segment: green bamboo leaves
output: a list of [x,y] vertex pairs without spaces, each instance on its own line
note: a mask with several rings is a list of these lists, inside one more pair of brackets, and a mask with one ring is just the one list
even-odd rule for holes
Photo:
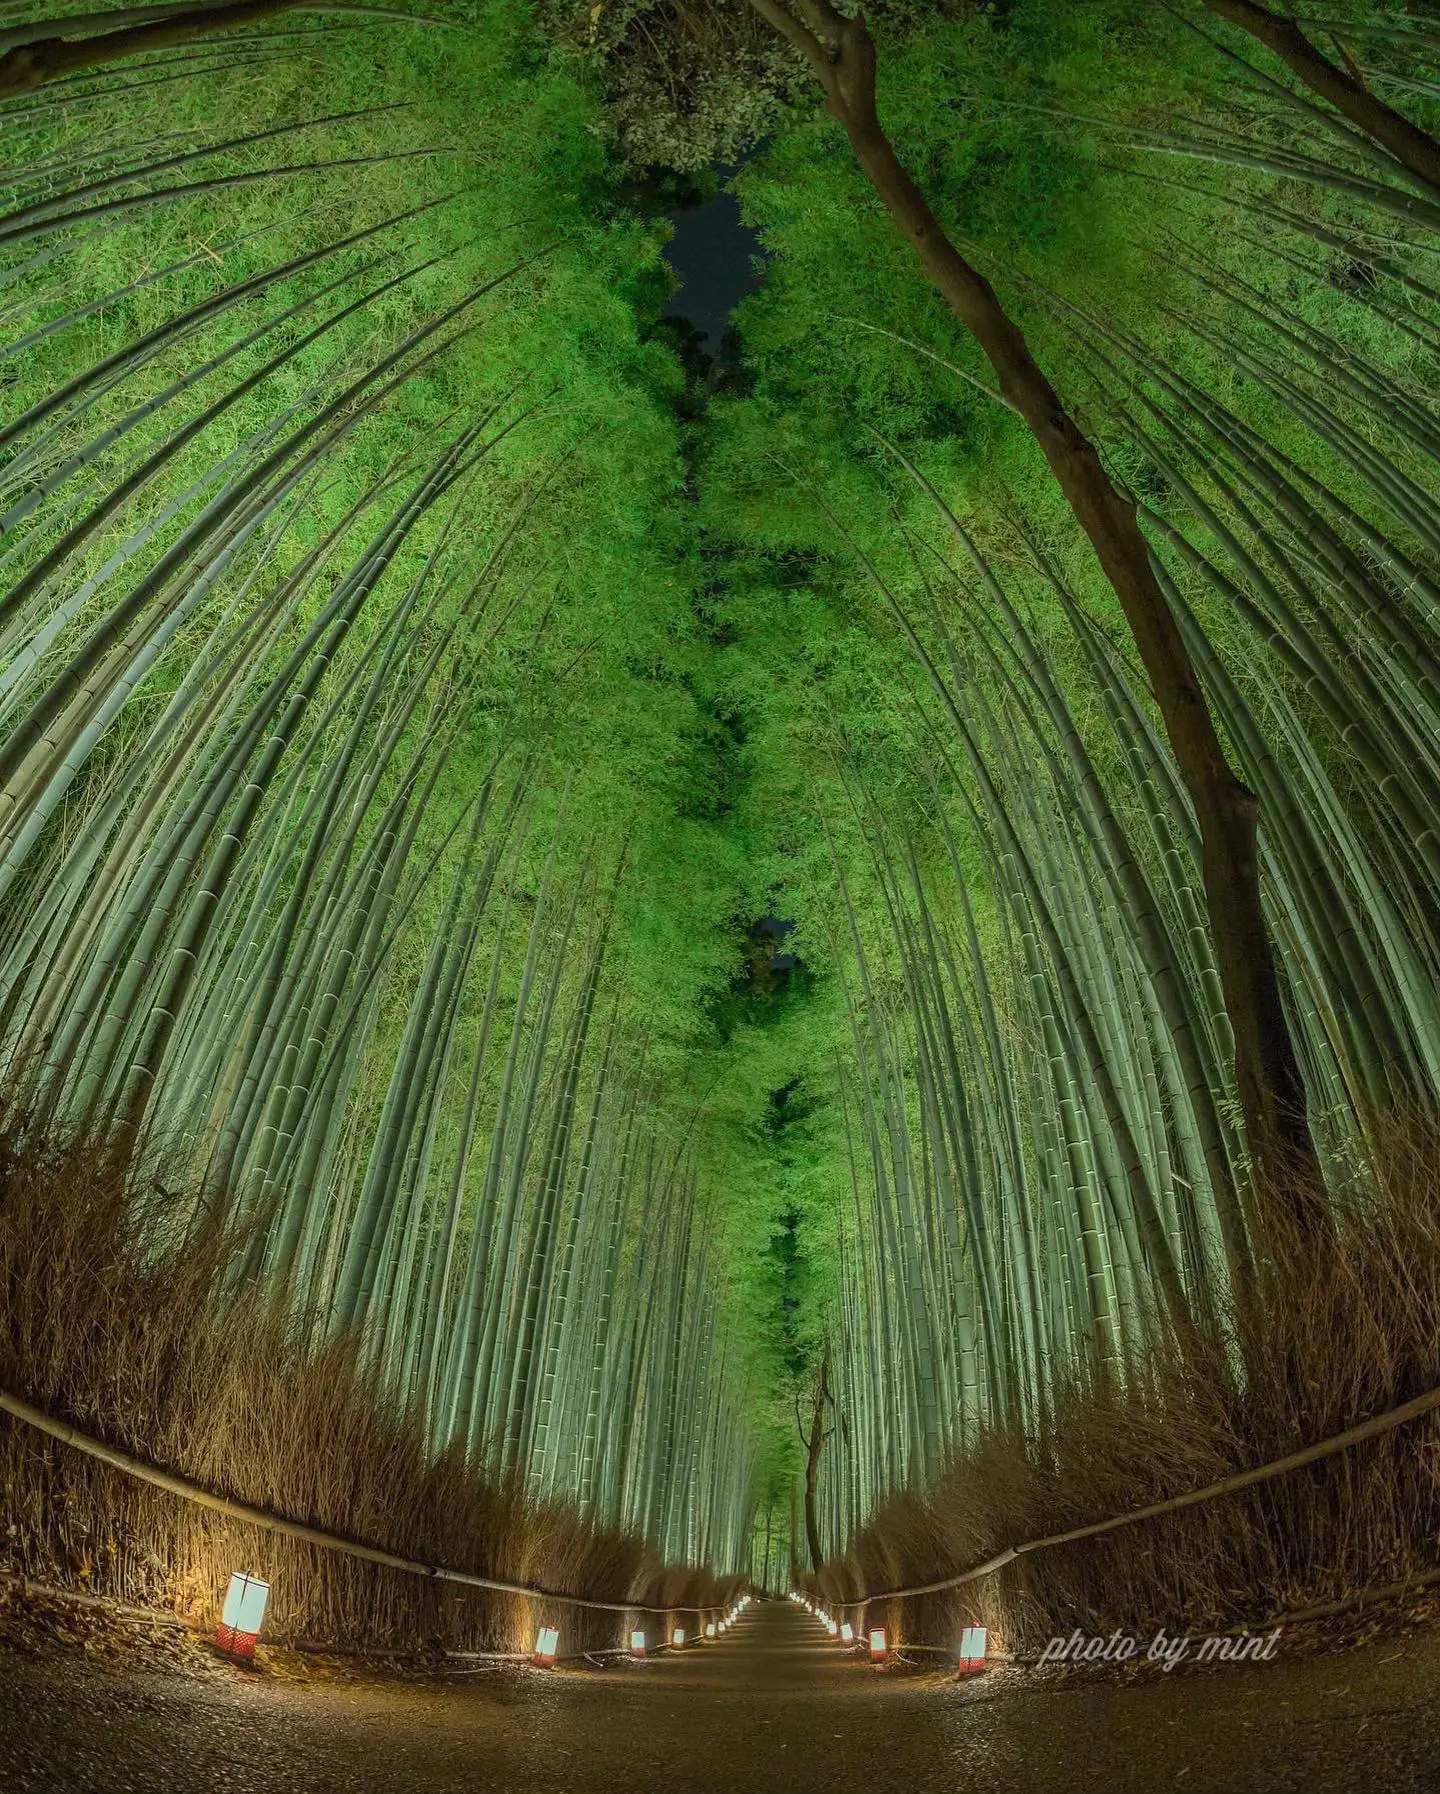
[[[773,309],[755,322],[758,399],[726,420],[725,470],[753,511],[755,554],[807,556],[817,640],[797,680],[774,685],[820,826],[789,898],[816,960],[843,991],[849,1037],[833,1067],[852,1151],[852,1196],[836,1219],[839,1278],[827,1319],[847,1421],[820,1472],[829,1551],[885,1496],[982,1447],[987,1427],[1024,1432],[1040,1455],[1073,1390],[1100,1379],[1141,1386],[1167,1339],[1226,1337],[1241,1376],[1271,1193],[1255,1188],[1236,1111],[1231,1045],[1202,898],[1196,825],[1115,612],[995,408],[971,397],[964,359],[884,308],[874,267],[850,287],[761,174],[751,188],[775,232],[787,297],[838,323],[820,372]],[[1107,161],[1089,171],[1090,224],[1116,207],[1115,268],[1019,246],[1019,220],[988,221],[997,287],[1022,291],[1079,411],[1137,506],[1160,581],[1235,764],[1258,801],[1264,888],[1317,1136],[1337,1192],[1365,1174],[1377,1115],[1435,1098],[1437,760],[1436,308],[1433,198],[1336,118],[1232,56],[1218,67],[1184,63],[1195,115],[1097,120],[1098,106],[1034,106],[1055,138],[1101,128]],[[1017,161],[1008,75],[966,129]],[[939,168],[949,149],[913,115],[906,124]],[[1205,175],[1154,178],[1160,156],[1204,165]],[[954,402],[976,440],[962,443],[936,420]],[[1135,215],[1133,196],[1163,190],[1176,209]],[[800,204],[815,208],[826,179],[812,173]]]
[[[220,1237],[236,1304],[274,1303],[302,1350],[346,1350],[380,1397],[419,1417],[434,1451],[646,1534],[660,1553],[781,1579],[786,1553],[837,1552],[889,1494],[927,1484],[1001,1428],[1045,1452],[1077,1388],[1139,1388],[1172,1341],[1219,1343],[1242,1379],[1272,1210],[1249,1162],[1194,815],[1112,594],[1030,450],[804,120],[784,129],[743,180],[777,253],[741,322],[747,376],[715,380],[702,418],[656,319],[661,232],[631,209],[605,160],[603,119],[506,6],[484,3],[484,32],[417,33],[316,21],[80,72],[0,110],[0,1070],[25,1091],[35,1131],[91,1131],[176,1193],[166,1217],[187,1244]],[[1306,92],[1155,10],[1127,83],[1077,95],[1114,49],[1108,11],[1033,5],[1035,69],[1007,22],[944,21],[896,47],[895,128],[1101,453],[1258,816],[1264,899],[1318,1143],[1337,1193],[1364,1169],[1384,1107],[1432,1100],[1440,1073],[1440,319],[1435,196]],[[1429,107],[1432,43],[1365,27],[1366,75]],[[963,65],[977,89],[928,116]]]
[[[77,151],[61,92],[2,116],[24,173],[0,225],[6,347],[20,373],[0,441],[0,1052],[32,1093],[36,1128],[94,1130],[195,1193],[184,1226],[233,1232],[236,1299],[278,1301],[311,1344],[351,1336],[376,1387],[424,1416],[433,1441],[549,1498],[579,1503],[677,1555],[735,1564],[749,1516],[748,1460],[729,1446],[744,1391],[725,1358],[699,1181],[636,1026],[635,934],[645,885],[628,842],[647,821],[643,777],[626,787],[594,764],[596,744],[628,714],[628,664],[644,657],[650,566],[609,542],[608,489],[669,453],[669,422],[642,392],[615,403],[612,368],[638,356],[630,318],[615,315],[581,352],[568,307],[594,304],[593,275],[564,246],[583,218],[546,191],[517,243],[513,194],[488,195],[398,106],[307,105],[293,72],[294,119],[215,133],[206,83],[133,103],[171,128]],[[586,528],[617,563],[613,595],[572,559]],[[629,406],[607,445],[585,446],[590,415]],[[183,206],[202,247],[180,254],[172,221]],[[354,46],[330,90],[365,78],[365,54]],[[303,136],[306,158],[273,159],[272,146]]]

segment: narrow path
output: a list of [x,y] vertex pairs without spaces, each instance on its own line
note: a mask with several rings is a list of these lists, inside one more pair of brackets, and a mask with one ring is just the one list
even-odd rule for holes
[[436,1684],[394,1681],[295,1684],[239,1673],[190,1677],[138,1660],[0,1656],[0,1789],[6,1794],[420,1794],[918,1794],[1157,1794],[1172,1787],[1210,1794],[1268,1794],[1272,1790],[1433,1790],[1440,1785],[1440,1718],[1435,1700],[1440,1637],[1426,1632],[1339,1654],[1161,1679],[1145,1685],[1007,1686],[1001,1676],[968,1683],[880,1674],[842,1657],[805,1613],[780,1603],[754,1607],[724,1640],[646,1664],[593,1672],[483,1675]]
[[866,1666],[852,1663],[807,1612],[786,1600],[752,1604],[724,1636],[698,1650],[670,1653],[655,1667],[665,1672],[656,1689],[667,1697],[682,1691],[712,1697],[768,1698],[804,1694],[842,1699],[874,1681]]

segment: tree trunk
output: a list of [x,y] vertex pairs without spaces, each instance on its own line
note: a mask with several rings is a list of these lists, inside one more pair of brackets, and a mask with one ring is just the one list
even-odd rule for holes
[[807,1447],[804,1504],[805,1528],[812,1569],[818,1574],[825,1561],[820,1539],[817,1510],[818,1477],[823,1447],[827,1436],[824,1424],[826,1407],[831,1399],[828,1384],[830,1360],[830,1346],[827,1340],[822,1357],[819,1377],[816,1389],[810,1434],[804,1441]]
[[1203,0],[1210,11],[1248,33],[1278,57],[1302,83],[1390,153],[1410,173],[1436,194],[1440,194],[1440,142],[1369,92],[1358,78],[1330,61],[1311,42],[1294,19],[1276,14],[1256,0]]
[[[246,26],[303,4],[303,0],[236,0],[233,4],[194,8],[121,30],[81,38],[47,37],[17,46],[0,56],[0,99],[30,91],[68,74]],[[61,18],[54,21],[57,31],[64,31],[67,21]]]
[[1114,488],[1096,450],[1068,413],[990,284],[951,244],[879,124],[875,95],[876,51],[862,17],[846,20],[823,0],[801,0],[808,15],[822,19],[827,48],[776,0],[751,0],[751,4],[808,57],[864,171],[939,292],[986,353],[1006,403],[1019,414],[1037,442],[1116,594],[1145,667],[1175,761],[1193,805],[1201,840],[1202,875],[1225,1005],[1234,1038],[1237,1091],[1257,1181],[1270,1192],[1293,1190],[1297,1211],[1310,1217],[1323,1182],[1306,1115],[1303,1083],[1284,1011],[1262,909],[1257,841],[1258,804],[1227,762],[1197,674],[1153,570],[1133,502]]

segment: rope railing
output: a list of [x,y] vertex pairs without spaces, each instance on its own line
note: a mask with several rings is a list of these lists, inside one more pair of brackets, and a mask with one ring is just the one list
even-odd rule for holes
[[1266,1464],[1228,1476],[1197,1490],[1150,1504],[1113,1517],[1008,1547],[985,1561],[951,1577],[916,1586],[876,1591],[850,1600],[832,1602],[832,1607],[843,1608],[861,1607],[875,1601],[903,1599],[947,1591],[996,1572],[1022,1556],[1081,1541],[1213,1500],[1289,1473],[1384,1434],[1440,1408],[1440,1387],[1426,1392],[1397,1407],[1324,1440]]
[[240,1522],[293,1539],[427,1579],[597,1611],[667,1615],[708,1611],[694,1606],[655,1606],[640,1600],[612,1602],[487,1577],[473,1572],[421,1563],[417,1560],[216,1494],[195,1483],[99,1441],[0,1388],[0,1411],[135,1479]]
[[[171,1494],[260,1529],[427,1579],[597,1611],[669,1614],[700,1611],[692,1606],[654,1606],[639,1600],[612,1602],[486,1577],[474,1572],[432,1565],[225,1497],[93,1438],[4,1390],[0,1390],[0,1410],[110,1467]],[[993,1574],[1023,1556],[1079,1542],[1195,1506],[1276,1478],[1366,1442],[1440,1409],[1439,1387],[1331,1437],[1266,1464],[1238,1472],[1203,1487],[1096,1522],[1019,1543],[955,1575],[919,1585],[874,1591],[832,1605],[847,1608],[944,1592]]]

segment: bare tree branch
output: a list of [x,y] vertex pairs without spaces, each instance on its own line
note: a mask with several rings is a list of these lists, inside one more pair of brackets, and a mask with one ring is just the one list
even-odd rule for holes
[[[302,5],[304,0],[236,0],[235,4],[197,8],[173,14],[126,29],[75,39],[55,36],[20,45],[0,56],[0,99],[33,90],[64,75],[243,27]],[[62,30],[66,21],[59,19],[55,25]]]

